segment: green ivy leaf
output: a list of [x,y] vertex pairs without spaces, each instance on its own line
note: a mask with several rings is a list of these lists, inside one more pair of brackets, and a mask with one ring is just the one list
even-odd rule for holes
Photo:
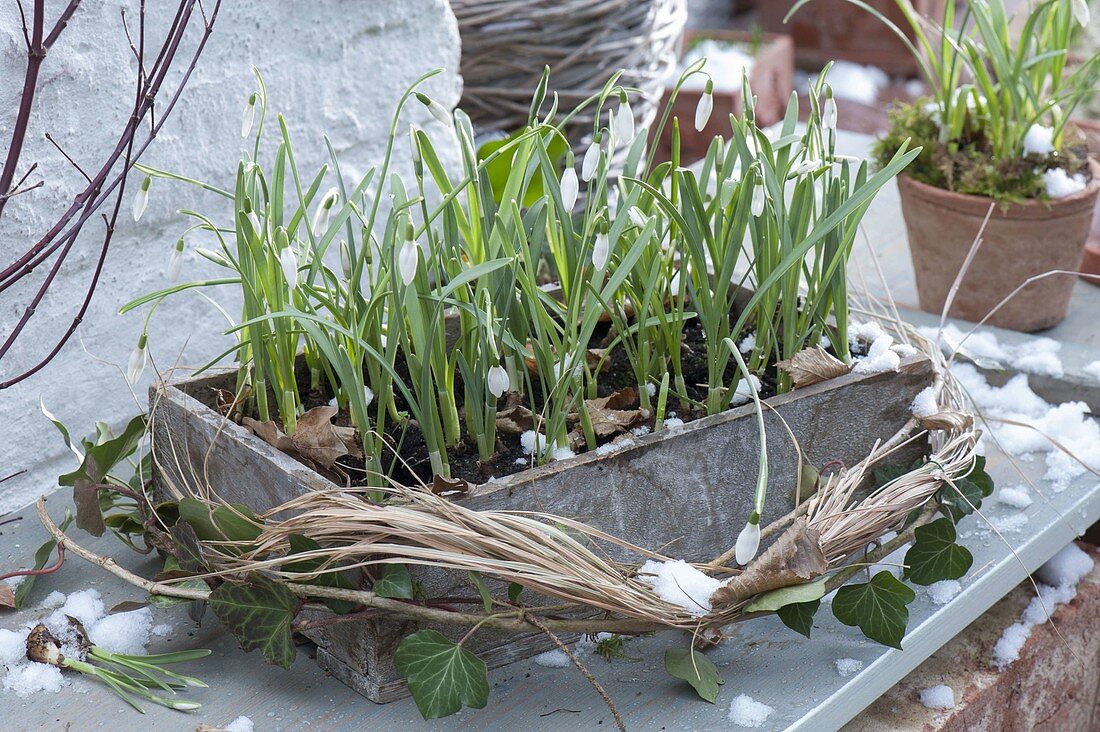
[[787,605],[799,603],[805,603],[820,599],[826,593],[826,578],[820,578],[812,582],[781,588],[757,595],[745,608],[744,612],[774,612]]
[[224,583],[211,592],[209,599],[210,607],[225,626],[237,639],[242,649],[247,652],[259,648],[266,661],[288,669],[295,659],[295,648],[292,637],[291,626],[299,606],[299,599],[283,585],[260,574],[252,573],[245,584]]
[[994,484],[992,479],[985,470],[986,462],[984,456],[977,456],[970,472],[964,477],[956,479],[953,486],[949,484],[944,486],[938,493],[938,499],[944,512],[955,523],[975,510],[981,507],[983,499],[993,494]]
[[220,505],[214,508],[211,514],[212,524],[228,540],[239,542],[254,542],[263,530],[259,520],[250,508],[242,504],[229,504],[228,506]]
[[139,415],[131,420],[117,437],[112,437],[104,425],[97,425],[97,436],[94,442],[87,439],[82,440],[84,451],[84,458],[78,469],[57,478],[61,486],[75,486],[77,481],[81,479],[94,483],[99,483],[121,462],[132,454],[137,448],[146,429],[146,419],[144,415]]
[[687,681],[701,698],[713,704],[719,692],[719,686],[724,685],[724,680],[714,663],[703,654],[693,649],[668,649],[665,653],[664,661],[666,672],[673,677]]
[[779,608],[776,613],[780,620],[789,628],[809,638],[811,633],[813,619],[821,603],[820,598],[805,602],[789,604]]
[[915,599],[915,592],[892,575],[889,571],[883,570],[874,576],[870,582],[845,586],[839,589],[831,604],[834,614],[839,621],[849,626],[858,626],[867,637],[885,645],[900,649],[908,619],[907,605]]
[[[345,572],[324,572],[309,580],[299,580],[304,584],[346,589],[354,589],[355,585]],[[315,550],[321,549],[321,545],[312,538],[296,534],[290,534],[289,541],[291,551],[289,556]],[[310,558],[289,562],[283,566],[284,570],[293,572],[310,573],[317,571],[324,563],[324,558]],[[329,609],[338,614],[346,614],[355,610],[357,604],[353,601],[328,598],[321,599]]]
[[403,639],[394,656],[394,663],[399,673],[406,679],[415,702],[424,720],[449,716],[460,711],[463,705],[478,709],[484,708],[488,700],[489,688],[486,663],[473,654],[434,630],[420,630]]
[[[14,608],[19,609],[23,605],[35,583],[37,576],[27,574],[14,590]],[[51,538],[41,545],[35,552],[35,561],[33,569],[40,570],[44,568],[50,560],[56,547],[57,541]],[[58,526],[63,533],[73,521],[73,517],[70,511],[66,510],[64,518]]]
[[518,603],[524,586],[514,582],[510,582],[508,586],[508,597],[510,602],[514,603]]
[[169,532],[178,555],[178,563],[180,568],[189,572],[199,572],[205,569],[205,559],[200,542],[193,527],[183,520],[170,528]]
[[373,583],[372,589],[375,594],[383,597],[397,599],[413,599],[413,584],[411,574],[404,564],[386,564],[381,571],[381,577]]
[[904,561],[907,567],[905,578],[919,585],[929,585],[937,581],[962,577],[972,565],[973,559],[971,551],[956,543],[956,531],[951,518],[942,518],[914,530],[914,544],[906,553]]
[[491,592],[484,580],[478,572],[470,571],[468,574],[472,582],[480,595],[486,615],[492,612],[493,601]]
[[986,460],[985,456],[976,456],[974,465],[971,472],[965,477],[971,482],[978,486],[983,497],[989,497],[994,491],[994,482],[992,478],[985,470]]

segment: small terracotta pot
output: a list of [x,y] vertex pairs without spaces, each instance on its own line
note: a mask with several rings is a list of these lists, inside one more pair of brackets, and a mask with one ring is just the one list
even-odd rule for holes
[[[957,292],[949,315],[973,322],[979,321],[1028,278],[1053,270],[1078,271],[1100,188],[1100,164],[1090,159],[1092,178],[1084,192],[1050,202],[1033,201],[1004,208],[997,204],[984,231],[983,241]],[[902,174],[898,181],[921,309],[938,314],[941,310],[993,200],[987,198],[962,194],[927,185]],[[1030,333],[1052,327],[1064,319],[1076,277],[1052,276],[1027,285],[991,317],[988,324]]]
[[[759,37],[744,31],[695,29],[684,32],[684,49],[697,38],[748,44],[758,39],[761,43],[748,79],[756,99],[755,115],[758,126],[766,127],[781,121],[793,89],[794,61],[794,49],[790,36],[765,34]],[[729,114],[740,115],[742,111],[741,91],[714,91],[713,96],[714,108],[708,124],[698,133],[694,128],[694,115],[702,90],[682,89],[673,103],[670,119],[655,147],[655,155],[658,162],[671,159],[672,131],[671,117],[679,118],[681,163],[689,163],[704,157],[714,136],[730,137]],[[670,86],[665,89],[666,98],[671,90]]]

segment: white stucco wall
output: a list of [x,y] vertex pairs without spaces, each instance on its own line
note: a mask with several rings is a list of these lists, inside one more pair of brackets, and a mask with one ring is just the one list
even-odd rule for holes
[[[225,0],[211,40],[185,96],[143,162],[231,188],[242,145],[240,130],[243,104],[254,87],[252,64],[264,74],[272,111],[285,113],[303,170],[313,172],[327,158],[320,134],[329,134],[350,179],[381,159],[393,109],[408,83],[437,66],[448,70],[424,89],[446,106],[454,106],[460,95],[458,32],[447,0],[313,0]],[[39,412],[39,398],[77,434],[91,433],[95,419],[117,425],[143,409],[152,368],[131,393],[121,372],[142,328],[142,314],[116,315],[119,305],[168,283],[163,269],[185,225],[178,208],[224,214],[224,202],[186,186],[155,180],[146,216],[134,224],[127,199],[94,302],[77,334],[52,364],[28,381],[0,393],[0,477],[25,469],[27,474],[0,484],[0,514],[20,507],[54,488],[57,474],[74,462],[54,429]],[[120,27],[120,7],[136,18],[132,0],[105,0],[83,4],[45,63],[22,166],[39,161],[45,187],[10,201],[0,222],[0,263],[6,264],[42,233],[81,187],[82,179],[43,138],[50,131],[74,158],[90,169],[114,144],[132,100],[133,59]],[[19,372],[46,352],[74,315],[98,254],[102,225],[89,225],[26,333],[0,365],[0,379]],[[226,348],[223,340],[209,337],[225,328],[223,317],[198,295],[188,295],[160,306],[150,330],[150,353],[159,367],[199,364]],[[6,150],[23,76],[25,54],[15,2],[2,2],[0,14],[0,158]],[[0,294],[0,338],[6,337],[24,310],[31,289],[23,287]],[[149,3],[149,38],[158,37],[176,3]],[[211,275],[216,269],[190,252],[197,241],[190,241],[181,280]],[[399,129],[414,121],[440,138],[448,133],[415,102]],[[397,147],[397,170],[408,170],[408,144],[403,137]],[[47,19],[57,12],[60,2],[47,2]]]

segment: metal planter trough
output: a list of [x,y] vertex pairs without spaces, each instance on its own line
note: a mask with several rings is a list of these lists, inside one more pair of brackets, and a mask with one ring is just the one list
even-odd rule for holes
[[[538,510],[582,520],[627,541],[688,561],[708,561],[730,547],[751,510],[758,458],[758,432],[751,403],[674,428],[634,438],[630,444],[608,454],[589,453],[484,483],[458,499],[471,509]],[[339,489],[336,485],[207,406],[217,388],[232,387],[235,372],[226,370],[194,379],[158,385],[151,392],[152,449],[159,483],[211,487],[222,498],[264,512],[308,491]],[[865,456],[876,441],[890,437],[909,420],[912,398],[933,380],[932,364],[921,355],[904,358],[898,372],[846,375],[766,400],[770,485],[764,515],[764,524],[792,510],[799,457],[783,422],[790,428],[807,460],[819,467],[831,460],[851,464]],[[317,660],[327,671],[375,702],[388,702],[409,693],[393,664],[393,653],[403,636],[421,627],[416,623],[383,617],[311,630],[306,634],[318,644]],[[467,647],[493,668],[554,648],[544,635],[518,635],[482,630],[467,640]],[[470,594],[465,579],[450,572],[413,570],[428,597]],[[462,632],[439,626],[438,631],[457,639]],[[526,591],[522,599],[530,605],[539,600]],[[606,547],[614,559],[633,559]]]

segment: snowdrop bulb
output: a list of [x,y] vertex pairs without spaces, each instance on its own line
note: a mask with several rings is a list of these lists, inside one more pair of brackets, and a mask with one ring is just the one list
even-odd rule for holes
[[607,233],[601,232],[596,235],[592,256],[592,262],[594,266],[598,271],[602,271],[606,267],[610,253],[610,245]]
[[745,526],[739,534],[735,546],[735,557],[738,564],[744,566],[755,558],[759,547],[761,533],[758,514],[754,511]]
[[577,200],[579,189],[579,184],[576,171],[572,165],[567,165],[561,176],[560,185],[560,191],[564,207],[567,211],[571,211],[574,207]]
[[1087,0],[1071,0],[1073,16],[1078,23],[1083,27],[1087,27],[1090,20],[1090,11]]
[[407,286],[413,281],[417,271],[419,255],[419,247],[414,239],[409,238],[404,242],[398,256],[398,265],[399,273],[403,283]]
[[500,398],[507,389],[509,385],[509,377],[507,371],[499,364],[490,368],[487,374],[487,386],[490,393],[496,398]]
[[147,208],[149,195],[149,191],[151,184],[151,177],[146,176],[143,180],[141,186],[135,196],[133,202],[132,216],[135,222],[139,221]]
[[825,130],[835,130],[837,125],[838,112],[836,102],[834,98],[830,96],[825,101],[822,117],[822,125]]
[[696,131],[702,131],[708,123],[713,110],[713,82],[708,79],[704,93],[701,95],[696,107],[694,123]]
[[242,138],[248,138],[253,125],[255,117],[255,112],[257,97],[256,93],[252,93],[249,97],[242,115],[242,123],[241,134]]
[[615,120],[615,136],[624,144],[629,144],[634,140],[635,134],[635,120],[629,102],[624,101],[620,105]]
[[759,184],[754,187],[752,200],[751,203],[751,212],[754,217],[758,217],[763,213],[765,204],[765,193],[763,185]]
[[582,161],[582,165],[581,178],[587,182],[592,180],[596,173],[601,153],[600,147],[598,142],[593,140],[586,151]]
[[184,240],[180,237],[172,253],[166,271],[167,276],[170,281],[175,282],[179,277],[182,265],[184,245]]
[[139,380],[144,370],[147,360],[147,334],[143,332],[139,338],[138,344],[131,354],[129,358],[126,374],[126,377],[129,384],[133,385]]

